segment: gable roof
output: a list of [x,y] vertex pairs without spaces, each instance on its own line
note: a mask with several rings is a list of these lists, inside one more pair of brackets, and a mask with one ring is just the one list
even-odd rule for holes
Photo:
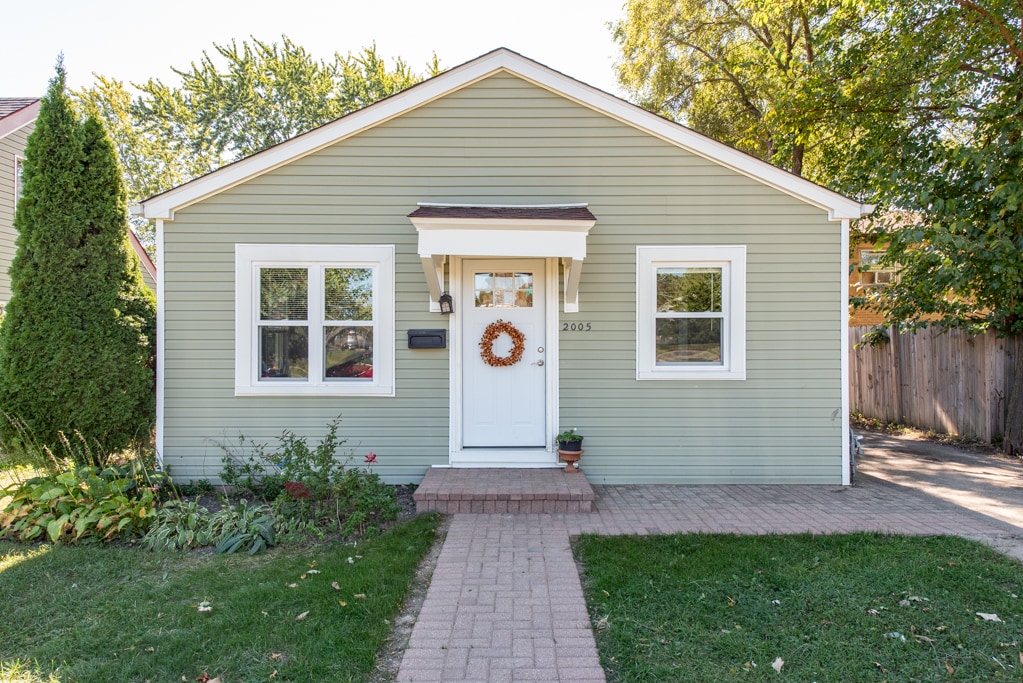
[[744,175],[828,212],[831,220],[854,219],[869,213],[872,208],[779,168],[572,78],[505,48],[499,48],[398,93],[299,136],[223,167],[211,173],[143,201],[134,211],[152,219],[172,220],[176,211],[387,121],[497,73],[509,73],[580,104]]
[[40,98],[0,98],[0,138],[5,137],[35,120],[38,115],[40,104]]

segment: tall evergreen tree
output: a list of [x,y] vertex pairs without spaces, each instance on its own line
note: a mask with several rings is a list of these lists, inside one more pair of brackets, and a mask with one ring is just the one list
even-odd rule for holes
[[38,443],[56,448],[60,432],[79,431],[99,455],[116,451],[147,437],[154,415],[155,300],[142,281],[137,257],[131,249],[127,232],[126,194],[112,143],[95,118],[81,122],[66,92],[64,65],[58,61],[57,72],[42,103],[34,132],[27,141],[24,168],[24,194],[16,210],[17,252],[10,269],[12,294],[0,332],[0,407],[9,419],[0,421],[0,438],[9,445],[21,436],[10,419],[21,421]]

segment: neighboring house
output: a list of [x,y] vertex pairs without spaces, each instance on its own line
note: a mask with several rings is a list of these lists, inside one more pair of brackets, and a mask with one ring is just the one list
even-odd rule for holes
[[[897,277],[899,267],[891,265],[881,265],[880,260],[884,252],[884,247],[879,247],[871,241],[859,238],[854,233],[849,279],[850,297],[861,296],[872,288],[883,287],[893,283]],[[849,327],[885,325],[887,321],[877,310],[867,307],[849,307]]]
[[285,428],[316,441],[338,413],[357,464],[369,449],[378,455],[376,470],[391,482],[419,480],[429,467],[549,467],[558,462],[554,434],[572,426],[585,435],[582,469],[593,483],[849,483],[847,310],[848,224],[869,208],[501,48],[348,116],[143,202],[141,212],[156,222],[159,259],[157,448],[162,461],[178,479],[217,478],[225,450],[249,441],[273,443]]
[[17,234],[13,227],[15,207],[21,192],[21,170],[26,140],[33,130],[40,106],[39,98],[0,98],[0,308],[10,300],[10,282],[8,271],[16,250],[15,243]]
[[[10,281],[8,270],[15,255],[17,233],[13,226],[16,203],[21,193],[21,168],[27,139],[34,129],[34,124],[39,112],[40,98],[0,98],[0,307],[6,304],[10,297]],[[156,274],[154,264],[134,233],[129,230],[132,247],[140,259],[144,282],[155,291]]]

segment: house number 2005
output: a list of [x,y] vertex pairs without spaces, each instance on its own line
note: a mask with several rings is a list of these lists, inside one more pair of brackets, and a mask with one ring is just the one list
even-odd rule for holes
[[592,323],[588,322],[582,323],[569,323],[565,322],[563,325],[562,331],[592,331]]

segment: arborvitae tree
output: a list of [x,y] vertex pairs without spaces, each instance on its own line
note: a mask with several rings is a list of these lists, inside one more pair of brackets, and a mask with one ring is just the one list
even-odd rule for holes
[[77,429],[100,457],[147,439],[154,416],[155,299],[142,282],[138,259],[131,248],[127,231],[126,194],[112,143],[94,118],[81,123],[65,90],[65,72],[61,62],[42,103],[34,132],[27,141],[24,166],[24,192],[16,210],[17,252],[10,269],[12,294],[0,332],[0,407],[8,419],[0,419],[0,439],[10,446],[24,435],[13,423],[20,423],[37,443],[54,448],[59,444],[59,431],[69,435]]

